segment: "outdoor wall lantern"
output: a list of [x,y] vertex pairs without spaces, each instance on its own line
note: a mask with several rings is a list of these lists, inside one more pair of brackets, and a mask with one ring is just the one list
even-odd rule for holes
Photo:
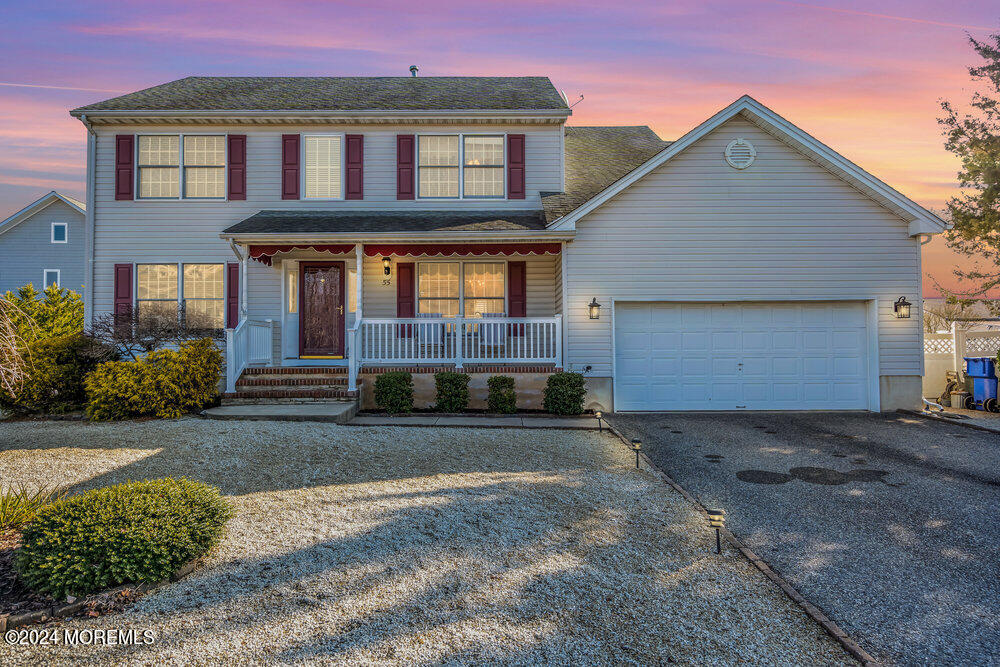
[[631,441],[632,447],[635,452],[636,460],[636,468],[639,469],[640,465],[640,454],[642,447],[642,442],[638,439],[632,439]]
[[601,305],[597,301],[595,296],[592,301],[588,306],[589,314],[589,319],[595,320],[599,319],[600,315],[600,311]]
[[391,273],[391,258],[387,256],[382,257],[382,262],[384,273],[384,275],[389,276]]
[[902,319],[906,319],[910,318],[911,308],[911,304],[902,295],[894,304],[894,308],[897,318]]
[[710,527],[715,529],[716,533],[716,542],[717,548],[716,553],[721,555],[721,537],[720,532],[724,525],[725,510],[706,510],[708,514],[709,518]]

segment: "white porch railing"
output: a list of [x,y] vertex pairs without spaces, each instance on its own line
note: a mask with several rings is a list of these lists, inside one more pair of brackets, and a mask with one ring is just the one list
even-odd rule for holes
[[362,319],[352,340],[356,354],[350,355],[361,363],[383,364],[388,363],[412,364],[431,363],[453,363],[458,368],[462,368],[464,363],[541,363],[561,365],[561,316],[538,318],[515,318],[501,317],[479,318],[408,318]]
[[273,320],[258,320],[242,319],[236,328],[226,330],[226,392],[234,392],[238,378],[249,364],[260,363],[269,363],[272,358]]

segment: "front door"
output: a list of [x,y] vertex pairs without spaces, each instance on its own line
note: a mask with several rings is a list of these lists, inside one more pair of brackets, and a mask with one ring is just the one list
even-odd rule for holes
[[301,262],[300,267],[299,294],[300,298],[299,345],[300,358],[342,358],[344,354],[345,267],[343,262]]

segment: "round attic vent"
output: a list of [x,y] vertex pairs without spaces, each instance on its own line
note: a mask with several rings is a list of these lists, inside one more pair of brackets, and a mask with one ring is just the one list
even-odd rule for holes
[[742,138],[737,138],[730,142],[725,149],[725,156],[728,164],[737,169],[744,169],[750,166],[754,162],[756,155],[756,151],[753,145],[748,141]]

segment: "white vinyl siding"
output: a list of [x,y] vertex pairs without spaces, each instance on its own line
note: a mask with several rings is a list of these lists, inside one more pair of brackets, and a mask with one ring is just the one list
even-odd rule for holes
[[[221,231],[262,210],[326,210],[343,205],[358,210],[440,210],[441,200],[397,201],[396,196],[396,134],[419,134],[425,126],[329,126],[324,132],[364,134],[364,200],[337,202],[307,199],[281,200],[281,134],[317,132],[315,126],[220,126],[217,132],[247,135],[247,197],[246,201],[178,200],[114,201],[115,135],[125,132],[178,133],[177,127],[157,126],[97,128],[94,261],[94,312],[110,312],[113,302],[113,264],[176,262],[179,257],[189,262],[220,263],[236,261],[227,241],[218,238]],[[475,131],[500,135],[509,132],[525,133],[527,198],[523,200],[469,199],[455,205],[463,210],[516,210],[537,209],[540,205],[538,191],[559,191],[561,182],[561,126],[555,125],[478,126]],[[267,277],[262,287],[268,294],[256,293],[255,282],[272,271],[269,267],[250,261],[248,285],[251,315],[276,318],[281,310],[280,276],[275,279],[273,294]],[[380,265],[373,272],[366,267],[365,281],[383,278]],[[460,134],[466,127],[442,126],[441,131]],[[183,126],[182,130],[199,131],[199,126]],[[544,314],[551,314],[551,296]],[[530,289],[532,259],[528,257]],[[394,304],[389,313],[380,316],[395,316]],[[40,279],[34,269],[31,280]],[[529,316],[533,303],[529,292]],[[71,284],[64,270],[64,283]],[[551,256],[542,260],[551,266]],[[83,267],[82,259],[73,266]]]
[[[721,302],[811,300],[877,300],[878,364],[880,375],[920,375],[922,371],[921,316],[916,307],[910,320],[896,319],[891,303],[902,294],[915,303],[920,296],[919,241],[908,236],[907,223],[787,145],[744,119],[730,120],[578,222],[576,239],[566,244],[566,295],[567,365],[571,371],[591,365],[595,376],[612,376],[610,308],[603,308],[600,320],[588,320],[585,306],[594,296],[605,306],[618,301],[702,301]],[[757,149],[755,164],[744,170],[732,169],[723,158],[726,145],[736,137],[746,137]]]
[[303,160],[304,198],[309,199],[341,199],[343,195],[343,139],[341,135],[321,136],[305,135],[303,139]]

